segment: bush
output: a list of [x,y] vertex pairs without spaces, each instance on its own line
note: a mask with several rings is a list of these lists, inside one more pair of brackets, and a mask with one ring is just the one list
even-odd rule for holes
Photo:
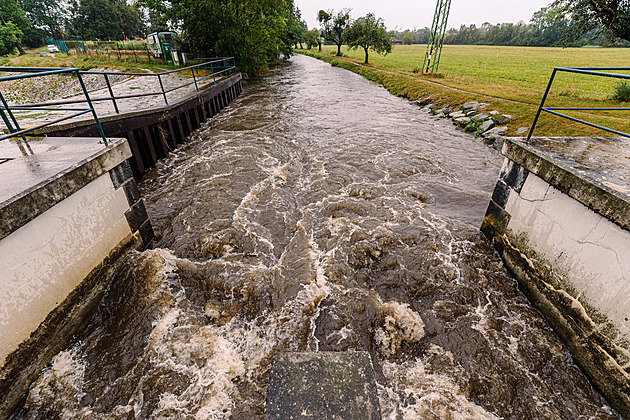
[[612,98],[617,101],[622,102],[630,102],[630,82],[623,81],[618,83],[613,94]]

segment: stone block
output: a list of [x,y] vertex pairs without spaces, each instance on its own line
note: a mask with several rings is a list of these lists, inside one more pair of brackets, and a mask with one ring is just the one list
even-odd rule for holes
[[265,420],[280,419],[333,419],[356,420],[380,420],[381,417],[373,368],[369,352],[305,352],[303,353],[283,353],[275,357],[271,369],[265,416]]

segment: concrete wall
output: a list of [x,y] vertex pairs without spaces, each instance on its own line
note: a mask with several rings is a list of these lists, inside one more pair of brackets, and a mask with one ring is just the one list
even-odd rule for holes
[[154,234],[135,183],[129,160],[132,154],[125,139],[112,140],[106,148],[95,139],[49,138],[30,144],[33,154],[21,155],[18,148],[8,142],[0,143],[0,156],[10,155],[7,162],[0,165],[0,178],[13,181],[0,187],[0,338],[0,417],[6,416],[9,408],[16,405],[32,381],[55,353],[69,344],[72,336],[84,326],[107,286],[108,277],[102,273],[113,268],[118,259],[126,250],[146,246]]
[[588,177],[585,172],[576,171],[557,162],[535,149],[511,139],[504,145],[503,152],[507,157],[481,229],[495,246],[529,298],[543,313],[562,338],[580,365],[613,406],[624,416],[630,416],[630,235],[627,216],[630,203],[628,198]]
[[0,359],[2,360],[33,332],[46,318],[49,313],[72,292],[77,285],[122,241],[132,234],[124,214],[129,208],[123,189],[114,189],[110,176],[105,174],[0,241],[0,335],[3,339],[0,343]]

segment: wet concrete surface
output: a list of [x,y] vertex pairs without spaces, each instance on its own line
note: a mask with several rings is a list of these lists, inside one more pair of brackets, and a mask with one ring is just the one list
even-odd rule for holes
[[[0,177],[3,181],[0,185],[0,205],[13,197],[27,193],[35,187],[46,181],[82,164],[87,160],[98,154],[105,152],[106,147],[99,138],[66,138],[51,137],[43,139],[30,141],[26,144],[7,140],[0,142],[0,158],[10,158],[6,162],[0,165]],[[113,139],[110,144],[113,148],[126,140],[124,139]]]
[[565,165],[578,171],[585,176],[595,180],[612,189],[627,195],[630,194],[630,139],[622,137],[535,137],[529,142],[522,141],[541,153]]

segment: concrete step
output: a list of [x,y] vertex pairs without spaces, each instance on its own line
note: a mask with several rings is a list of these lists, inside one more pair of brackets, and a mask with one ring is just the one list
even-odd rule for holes
[[381,418],[373,367],[369,352],[301,352],[299,353],[281,353],[274,358],[271,369],[265,416],[265,420],[286,419],[302,419],[377,420]]

